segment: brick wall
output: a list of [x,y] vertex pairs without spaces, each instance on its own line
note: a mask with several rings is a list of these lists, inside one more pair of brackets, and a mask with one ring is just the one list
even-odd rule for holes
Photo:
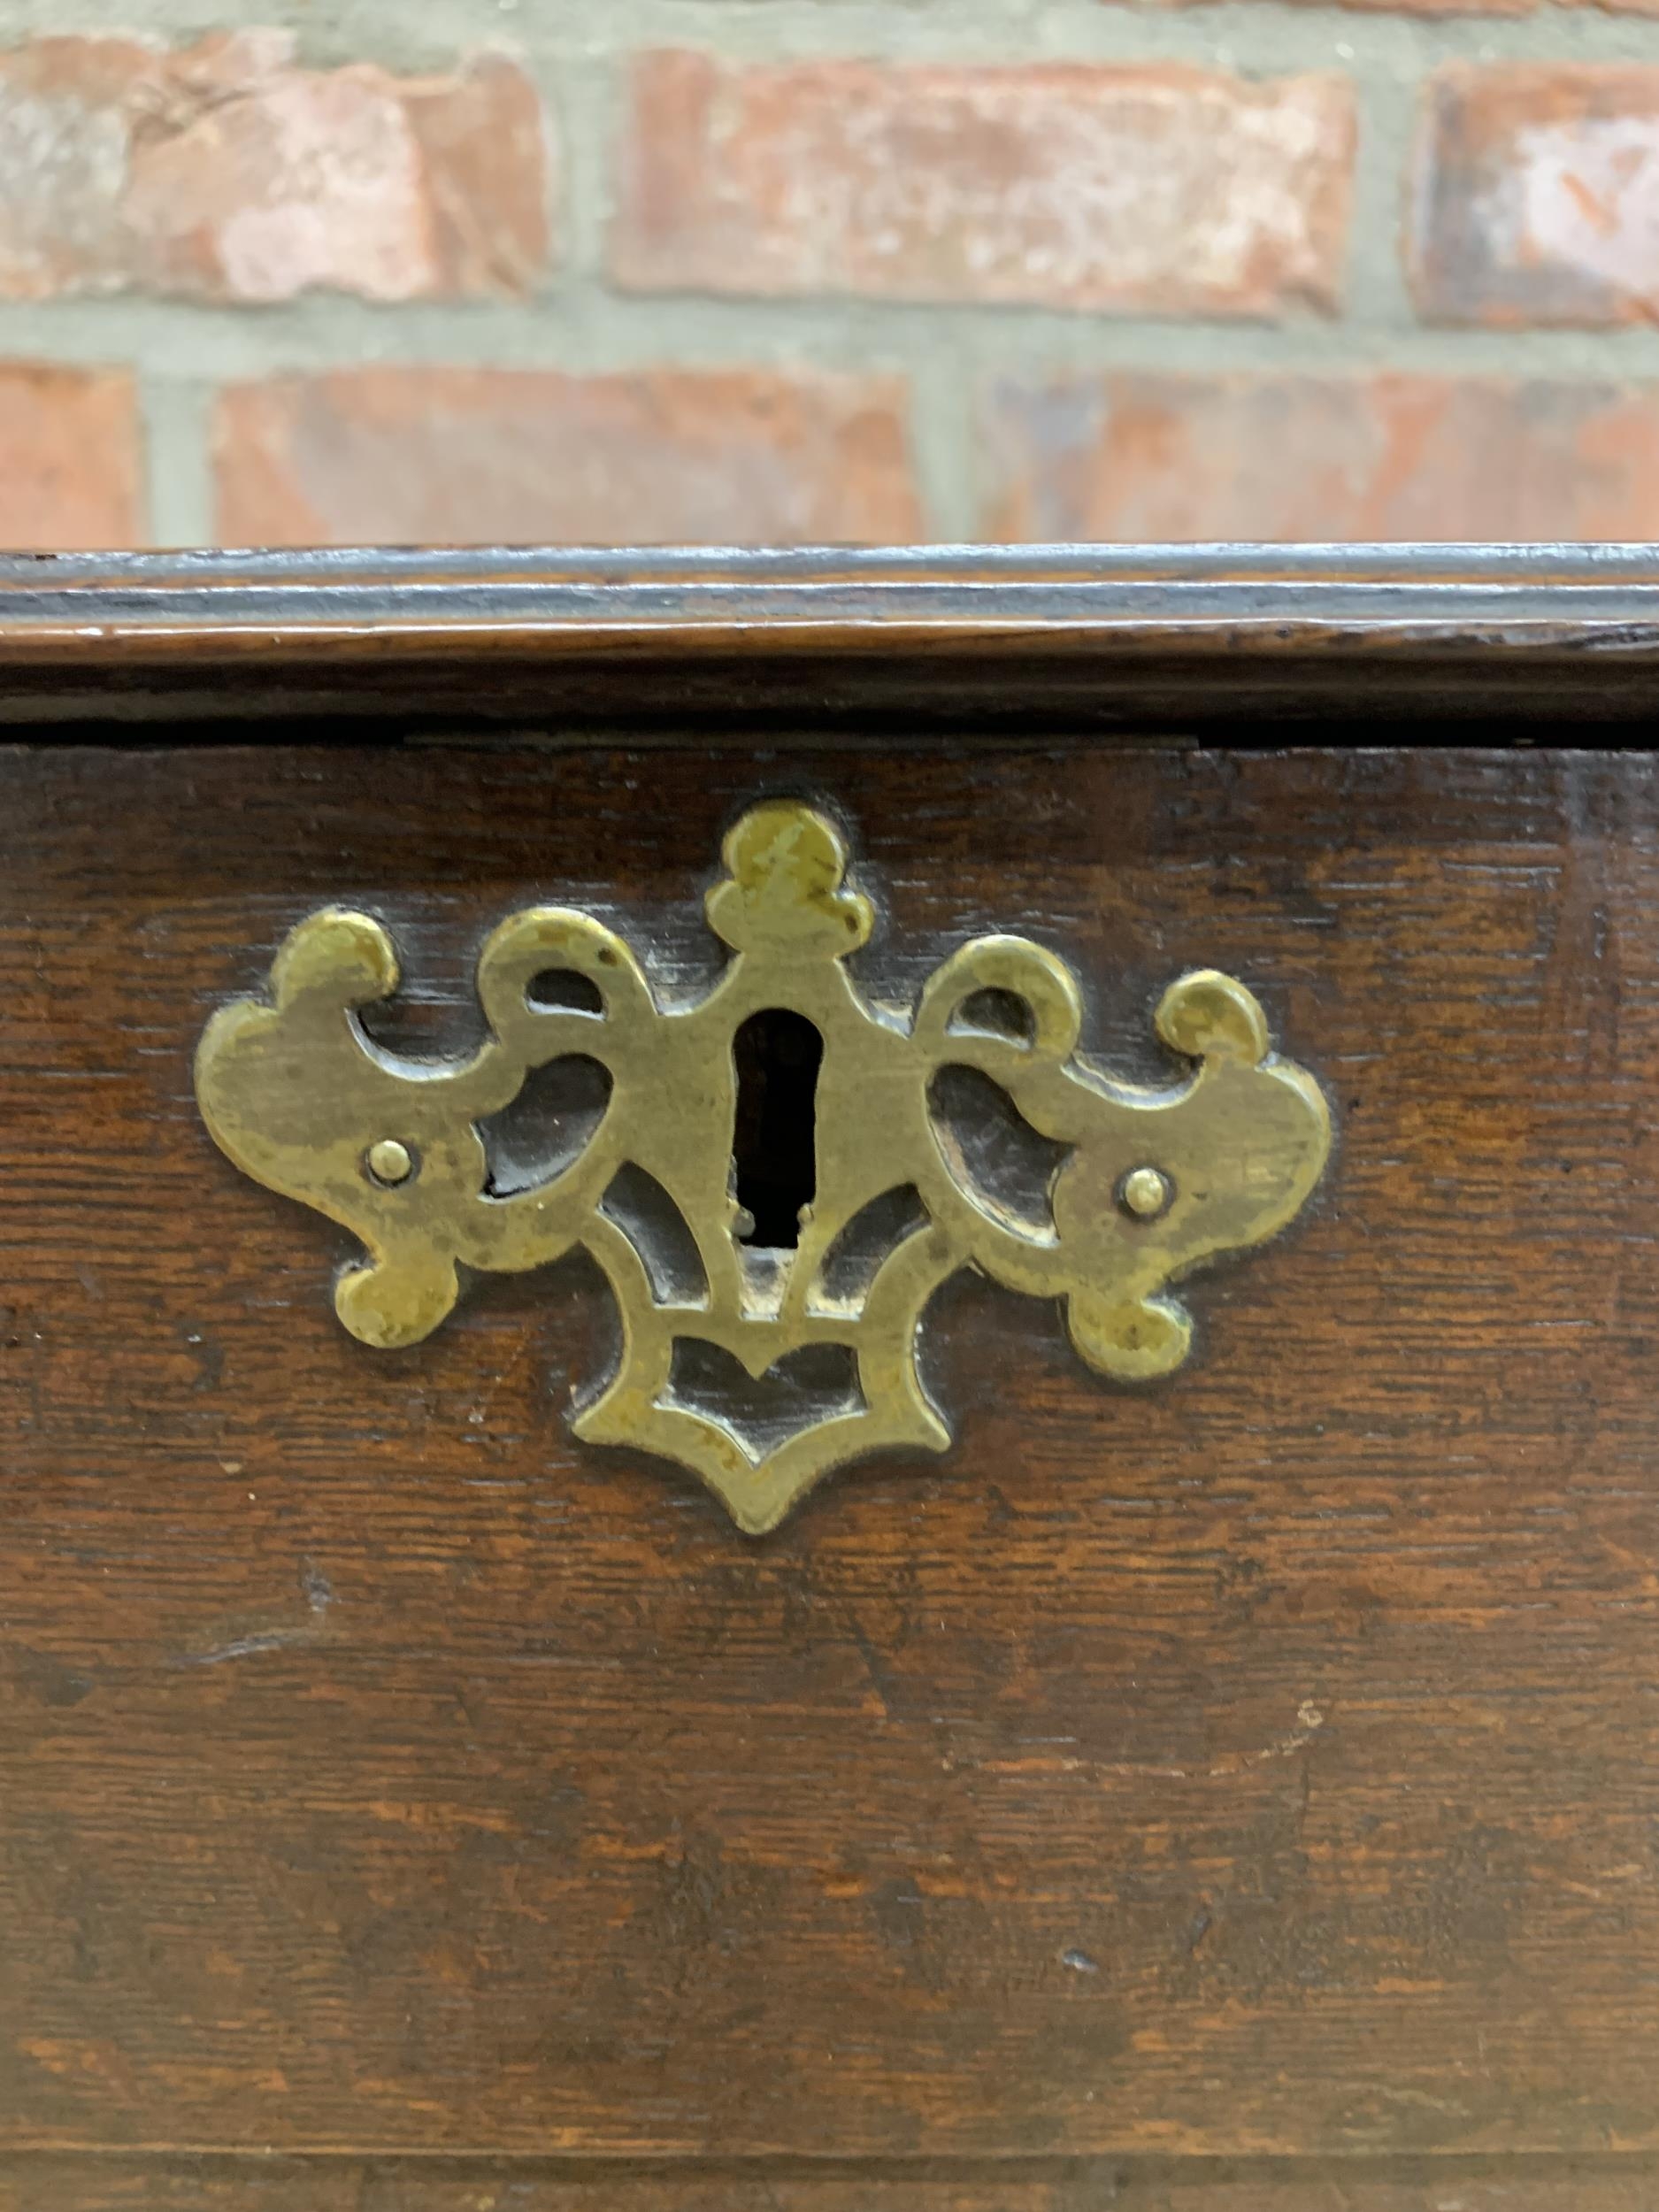
[[1659,536],[1659,0],[1601,7],[1531,0],[1170,4],[1159,0],[221,0],[0,4],[0,543],[31,548],[211,542]]

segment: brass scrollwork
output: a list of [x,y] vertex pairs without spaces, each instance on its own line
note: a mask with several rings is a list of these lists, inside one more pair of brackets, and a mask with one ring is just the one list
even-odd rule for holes
[[[750,1534],[769,1531],[828,1470],[888,1446],[948,1447],[951,1434],[917,1374],[918,1325],[930,1295],[962,1267],[1064,1305],[1071,1341],[1091,1367],[1127,1382],[1168,1375],[1187,1355],[1192,1323],[1170,1286],[1204,1261],[1262,1242],[1292,1219],[1318,1180],[1331,1144],[1327,1108],[1311,1076],[1272,1054],[1263,1010],[1244,986],[1214,971],[1184,974],[1168,987],[1154,1017],[1159,1037],[1189,1065],[1163,1089],[1115,1081],[1077,1058],[1082,1010],[1074,976],[1055,954],[1018,935],[987,935],[960,947],[933,974],[908,1025],[872,1009],[845,965],[872,931],[872,902],[846,881],[847,848],[830,821],[804,804],[778,801],[753,808],[725,840],[726,877],[707,895],[707,921],[733,955],[708,995],[686,1010],[659,1008],[638,957],[621,936],[583,911],[541,906],[511,915],[487,940],[476,972],[488,1041],[463,1064],[403,1059],[371,1042],[357,1013],[399,987],[392,938],[367,914],[328,908],[299,923],[276,955],[266,999],[237,1000],[212,1017],[196,1055],[196,1094],[212,1137],[244,1172],[351,1230],[368,1255],[336,1284],[339,1318],[365,1345],[410,1347],[436,1329],[457,1302],[462,1268],[517,1273],[585,1246],[609,1280],[622,1321],[617,1371],[574,1420],[581,1438],[641,1447],[694,1471]],[[810,1125],[794,1133],[802,1202],[762,1233],[733,1167],[744,1107],[738,1048],[756,1019],[806,1025]],[[609,1102],[575,1157],[521,1187],[495,1188],[485,1134],[535,1071],[573,1055],[609,1072]],[[964,1068],[992,1082],[1056,1156],[1041,1221],[1012,1208],[969,1169],[931,1094],[941,1070]],[[755,1441],[687,1385],[700,1358],[759,1379],[817,1348],[843,1362],[839,1394],[788,1432]],[[646,1230],[609,1199],[629,1176],[654,1194],[694,1261],[666,1282]],[[892,1242],[849,1269],[856,1225],[891,1218]],[[549,971],[575,982],[557,1004],[537,987]]]

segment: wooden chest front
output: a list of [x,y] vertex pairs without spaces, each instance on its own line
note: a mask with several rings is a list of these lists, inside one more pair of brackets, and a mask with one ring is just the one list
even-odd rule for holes
[[[0,2205],[82,2208],[855,2212],[1636,2208],[1659,2186],[1659,1419],[1653,1409],[1659,1198],[1659,780],[1619,695],[1552,660],[1539,689],[1581,685],[1585,707],[1506,744],[1470,694],[1420,733],[1399,706],[1359,732],[1317,687],[1288,725],[1171,681],[1108,670],[1130,727],[1098,727],[1077,684],[1015,664],[918,731],[898,691],[756,698],[687,651],[687,709],[588,655],[540,718],[515,664],[500,725],[392,680],[379,707],[315,656],[285,703],[220,674],[84,672],[40,623],[13,650],[22,725],[0,755]],[[724,957],[702,910],[733,821],[781,795],[842,823],[877,926],[854,961],[872,998],[901,1010],[964,939],[1018,929],[1079,977],[1087,1050],[1118,1079],[1168,1080],[1151,1014],[1172,978],[1210,968],[1242,980],[1330,1109],[1331,1157],[1288,1229],[1180,1286],[1196,1335],[1179,1371],[1143,1385],[1089,1372],[1048,1300],[961,1272],[926,1307],[919,1369],[954,1440],[841,1467],[758,1539],[671,1459],[574,1438],[570,1417],[618,1356],[615,1305],[590,1258],[465,1280],[448,1324],[403,1349],[356,1341],[330,1302],[353,1237],[236,1171],[203,1125],[191,1057],[214,1010],[259,989],[288,931],[329,906],[378,917],[399,948],[404,987],[375,1034],[387,1052],[474,1049],[477,951],[503,916],[548,901],[595,912],[629,937],[664,998],[707,987]]]

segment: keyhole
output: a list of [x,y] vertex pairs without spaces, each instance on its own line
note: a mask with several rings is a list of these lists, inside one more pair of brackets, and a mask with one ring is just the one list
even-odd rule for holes
[[737,1088],[733,1144],[736,1200],[752,1218],[753,1226],[739,1239],[744,1245],[791,1250],[799,1245],[801,1211],[811,1202],[816,1191],[815,1100],[824,1040],[813,1024],[791,1010],[774,1008],[755,1011],[736,1030],[733,1046]]

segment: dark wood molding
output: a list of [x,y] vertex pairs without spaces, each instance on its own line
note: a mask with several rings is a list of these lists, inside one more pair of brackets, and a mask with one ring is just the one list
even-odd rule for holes
[[396,719],[391,733],[496,726],[557,743],[620,721],[658,742],[764,726],[769,740],[860,725],[879,733],[1139,736],[1226,730],[1234,741],[1269,739],[1290,725],[1327,736],[1561,740],[1589,727],[1626,742],[1645,740],[1659,704],[1659,547],[1260,547],[1237,546],[764,552],[508,550],[94,555],[0,559],[0,722],[65,726],[274,724],[334,716]]

